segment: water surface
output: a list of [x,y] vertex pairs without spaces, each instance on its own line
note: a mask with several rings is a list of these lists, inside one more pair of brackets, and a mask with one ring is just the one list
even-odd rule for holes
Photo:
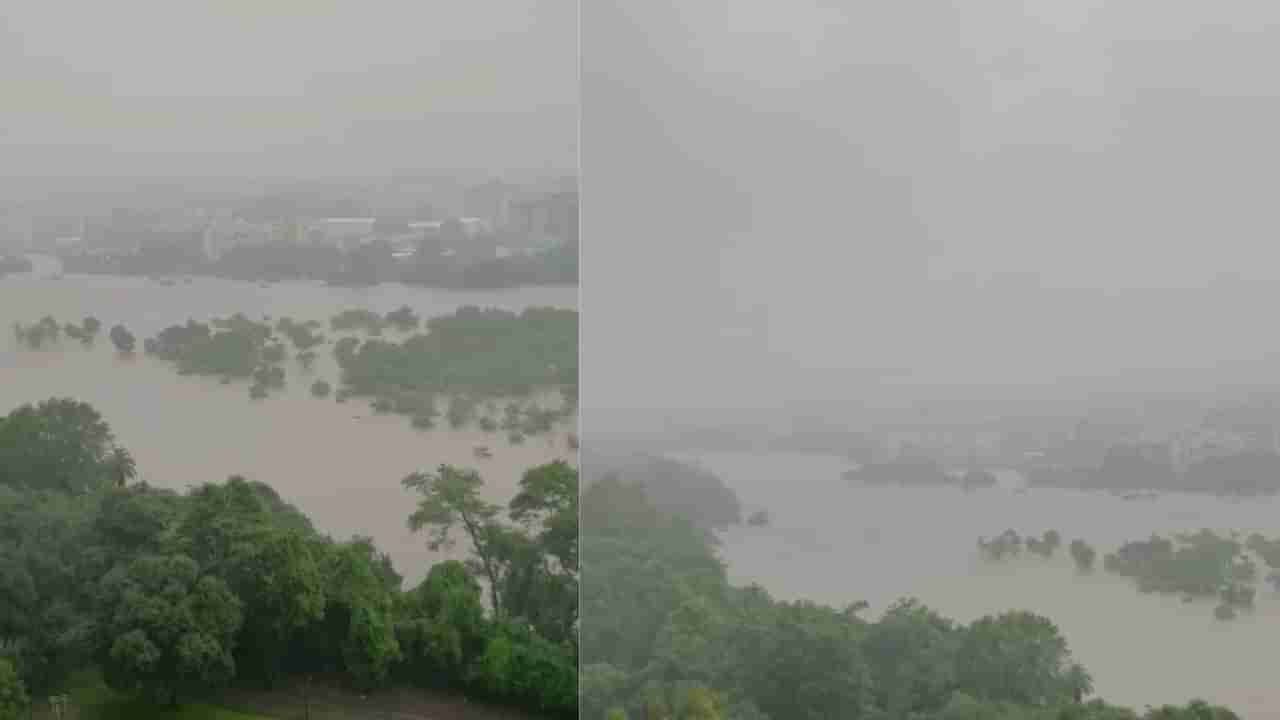
[[[1040,489],[1018,492],[1013,483],[970,493],[948,488],[911,489],[855,487],[839,477],[851,464],[839,458],[789,454],[687,453],[673,456],[696,463],[720,475],[741,497],[744,513],[768,509],[771,527],[736,527],[722,534],[722,551],[733,583],[758,582],[780,599],[808,599],[840,606],[859,600],[869,601],[873,617],[899,597],[912,596],[960,622],[1011,609],[1028,609],[1047,616],[1059,625],[1077,659],[1094,675],[1097,694],[1106,700],[1139,708],[1145,704],[1182,703],[1195,697],[1226,705],[1248,719],[1280,718],[1280,689],[1273,663],[1280,640],[1280,594],[1260,582],[1256,611],[1228,624],[1212,618],[1213,601],[1185,604],[1176,596],[1140,595],[1130,582],[1101,572],[1101,556],[1129,540],[1204,528],[1280,535],[1280,503],[1273,499],[1232,501],[1203,496],[1165,494],[1152,501],[1126,501],[1109,494]],[[976,538],[992,537],[1008,527],[1026,536],[1057,528],[1066,542],[1082,537],[1099,549],[1098,573],[1078,576],[1064,552],[1051,561],[1028,557],[997,566],[978,559]]]
[[[308,388],[321,377],[337,387],[337,369],[330,344],[317,348],[318,359],[312,371],[305,373],[291,357],[286,363],[288,388],[260,401],[250,401],[245,381],[222,386],[216,378],[177,375],[172,367],[139,353],[131,359],[118,358],[105,334],[114,323],[123,322],[141,341],[165,327],[193,318],[203,321],[240,312],[251,318],[288,316],[325,323],[342,308],[363,307],[384,313],[406,304],[425,319],[470,304],[518,311],[532,305],[576,308],[577,288],[530,288],[497,292],[456,292],[388,285],[365,289],[333,288],[311,283],[279,283],[268,286],[203,278],[168,286],[142,278],[57,275],[56,263],[41,257],[35,274],[0,278],[0,411],[58,396],[72,397],[93,404],[110,424],[120,444],[132,450],[142,479],[159,487],[178,489],[239,474],[271,484],[286,501],[296,504],[322,530],[342,539],[357,534],[372,536],[410,583],[423,577],[433,561],[462,552],[433,553],[404,526],[416,499],[398,485],[401,478],[416,470],[430,470],[442,463],[476,467],[485,478],[492,502],[507,503],[524,469],[558,458],[576,460],[567,445],[568,426],[519,446],[507,446],[504,434],[486,434],[476,429],[416,431],[403,416],[374,416],[365,400],[314,399]],[[62,323],[93,315],[103,322],[103,334],[91,350],[64,339],[61,349],[32,351],[17,348],[10,328],[14,322],[31,323],[48,313]],[[477,461],[473,448],[487,444],[495,457]]]

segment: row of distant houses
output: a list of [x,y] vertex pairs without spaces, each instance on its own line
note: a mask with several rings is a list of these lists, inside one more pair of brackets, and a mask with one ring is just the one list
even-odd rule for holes
[[246,246],[283,245],[329,247],[345,251],[376,240],[388,242],[398,257],[412,255],[425,237],[444,232],[447,227],[457,228],[456,239],[465,240],[493,230],[482,218],[463,217],[447,221],[415,221],[395,224],[389,229],[379,227],[379,219],[372,217],[342,217],[274,223],[253,223],[229,216],[216,219],[206,225],[202,232],[202,248],[208,260],[216,260],[233,248]]
[[497,242],[499,253],[535,252],[578,242],[578,192],[564,182],[552,187],[532,188],[495,180],[466,189],[462,199],[463,212],[460,217],[415,219],[397,211],[395,220],[375,216],[297,218],[280,222],[259,222],[226,210],[178,208],[152,211],[117,210],[95,218],[6,217],[3,233],[7,244],[19,249],[131,251],[150,246],[197,241],[208,259],[215,260],[235,247],[274,244],[325,246],[347,250],[376,239],[390,243],[399,257],[411,255],[424,240],[437,239],[454,247],[480,235]]
[[493,180],[466,190],[463,201],[464,214],[484,221],[491,229],[533,238],[552,237],[571,243],[577,243],[579,209],[578,192],[572,189],[533,190],[498,180]]
[[1131,447],[1154,460],[1165,462],[1180,471],[1210,457],[1248,453],[1280,453],[1280,424],[1257,423],[1248,427],[1216,427],[1211,424],[1189,424],[1176,428],[1160,429],[1125,423],[1081,422],[1074,428],[1041,433],[1031,437],[1004,429],[985,427],[963,427],[918,425],[876,428],[873,433],[882,451],[888,458],[923,453],[946,462],[960,464],[970,460],[999,464],[1004,463],[1080,467],[1097,467],[1112,447]]

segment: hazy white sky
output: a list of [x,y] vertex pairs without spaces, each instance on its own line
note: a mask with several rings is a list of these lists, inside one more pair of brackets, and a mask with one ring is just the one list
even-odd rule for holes
[[573,169],[577,161],[577,3],[573,0],[372,0],[366,3],[347,0],[121,0],[117,2],[6,0],[0,14],[0,174],[109,175],[124,173],[326,174],[445,167]]
[[[1159,368],[1212,370],[1275,358],[1280,342],[1259,329],[1280,297],[1273,190],[1278,153],[1280,5],[1256,0],[1205,3],[1192,0],[1024,0],[843,3],[830,0],[629,3],[600,0],[582,8],[584,226],[584,396],[605,407],[761,407],[833,397],[857,399],[877,390],[881,368],[908,368],[920,382],[1050,385],[1067,376],[1102,377]],[[1242,287],[1209,283],[1226,273],[1266,282]]]

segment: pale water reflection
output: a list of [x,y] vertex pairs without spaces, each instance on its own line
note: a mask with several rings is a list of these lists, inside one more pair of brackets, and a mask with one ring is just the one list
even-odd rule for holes
[[[477,429],[416,431],[403,416],[374,416],[366,400],[350,399],[346,403],[312,398],[308,388],[315,379],[338,380],[331,345],[321,346],[314,369],[305,373],[292,358],[287,362],[288,388],[261,401],[250,401],[246,382],[224,386],[216,379],[177,375],[173,368],[138,353],[133,359],[118,358],[104,333],[121,321],[142,341],[164,327],[194,318],[203,321],[240,312],[252,318],[287,316],[324,322],[341,309],[360,306],[384,313],[406,303],[423,318],[448,313],[468,303],[517,311],[533,305],[575,308],[577,288],[529,288],[505,292],[463,293],[394,286],[360,289],[335,289],[316,284],[281,283],[269,287],[202,278],[167,286],[144,279],[78,276],[53,279],[46,260],[35,276],[11,276],[0,281],[0,414],[26,403],[65,395],[91,403],[105,416],[122,444],[136,455],[140,477],[153,485],[177,489],[238,474],[271,484],[286,501],[296,504],[322,530],[342,539],[355,534],[372,536],[410,583],[422,578],[440,554],[427,551],[423,537],[410,534],[405,525],[416,498],[398,485],[404,475],[448,463],[478,468],[487,481],[492,501],[506,503],[525,469],[558,458],[576,462],[576,453],[568,449],[569,426],[510,447],[502,434],[485,434]],[[93,315],[101,320],[105,330],[92,350],[64,340],[61,350],[19,350],[9,329],[14,322],[32,322],[47,313],[62,323]],[[485,444],[494,451],[491,459],[475,459],[474,448]]]
[[[1280,593],[1260,582],[1256,611],[1228,624],[1212,618],[1213,602],[1184,603],[1177,597],[1139,594],[1130,582],[1101,573],[1101,556],[1128,540],[1203,528],[1280,535],[1280,503],[1273,499],[1231,501],[1201,496],[1165,495],[1151,501],[1128,501],[1106,494],[1034,489],[1021,494],[1008,487],[966,493],[960,490],[853,487],[839,476],[850,464],[838,458],[780,454],[699,453],[673,455],[718,473],[740,496],[745,514],[767,507],[771,527],[738,527],[722,534],[722,551],[734,583],[758,582],[780,599],[806,598],[838,606],[866,599],[874,616],[899,597],[914,596],[948,616],[963,621],[1009,609],[1027,609],[1049,616],[1060,626],[1078,660],[1094,674],[1097,695],[1113,702],[1139,707],[1145,704],[1182,703],[1195,696],[1226,705],[1248,719],[1280,718],[1280,688],[1272,662],[1280,645]],[[1078,577],[1062,551],[1053,562],[1027,558],[997,567],[977,559],[976,538],[995,535],[1008,527],[1024,535],[1057,528],[1065,542],[1082,537],[1099,549],[1099,569],[1093,576]]]

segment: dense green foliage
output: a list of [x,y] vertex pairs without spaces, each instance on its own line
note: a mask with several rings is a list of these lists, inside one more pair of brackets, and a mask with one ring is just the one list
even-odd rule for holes
[[1069,546],[1069,552],[1076,567],[1081,572],[1092,572],[1097,554],[1095,549],[1082,539],[1074,539]]
[[114,437],[108,425],[91,405],[71,399],[51,399],[36,405],[23,405],[0,419],[0,485],[18,489],[78,492],[92,488],[112,475],[108,461],[114,453]]
[[138,691],[176,706],[181,696],[223,684],[234,676],[236,667],[231,653],[243,619],[241,602],[217,575],[200,575],[200,568],[190,557],[175,555],[144,555],[113,568],[99,581],[96,626],[98,657],[111,686],[128,691]]
[[362,331],[372,335],[381,335],[385,324],[383,317],[374,311],[363,309],[349,309],[340,312],[329,321],[332,331]]
[[[464,307],[452,314],[427,320],[426,334],[412,334],[399,343],[345,336],[334,344],[333,353],[341,370],[340,403],[353,396],[368,397],[375,412],[400,414],[410,418],[415,429],[435,429],[443,400],[449,427],[458,430],[474,424],[487,433],[505,432],[510,444],[519,444],[527,437],[548,433],[577,412],[577,312],[535,307],[518,314],[500,310]],[[287,348],[275,333],[288,338],[304,371],[312,368],[317,357],[315,348],[326,340],[314,332],[320,323],[281,318],[272,326],[268,317],[259,323],[239,313],[205,323],[190,319],[184,324],[167,327],[142,343],[147,354],[175,366],[178,373],[218,377],[226,385],[237,379],[250,380],[249,397],[257,401],[285,387]],[[385,326],[409,333],[419,328],[422,319],[406,305],[383,316],[368,310],[345,310],[330,320],[334,330],[362,329],[379,336]],[[34,349],[53,345],[64,334],[90,344],[102,325],[94,318],[63,328],[50,316],[31,326],[14,325],[18,342]],[[132,353],[136,340],[124,326],[116,325],[109,334],[121,354]],[[563,401],[546,408],[536,392],[559,390]],[[328,396],[328,382],[311,385],[318,397]],[[499,409],[499,399],[509,400]]]
[[288,338],[293,345],[300,353],[304,353],[321,344],[325,341],[324,337],[314,332],[314,328],[319,324],[315,321],[301,323],[285,317],[278,320],[275,329]]
[[1190,597],[1218,597],[1224,609],[1216,613],[1220,619],[1231,619],[1237,610],[1252,608],[1256,591],[1253,584],[1259,577],[1256,562],[1248,554],[1244,545],[1230,538],[1220,537],[1206,529],[1194,534],[1177,535],[1172,541],[1155,535],[1147,541],[1129,542],[1104,558],[1104,568],[1109,572],[1131,578],[1135,581],[1140,592],[1175,593]]
[[1147,445],[1118,445],[1107,449],[1096,467],[1085,465],[1065,467],[1030,467],[1023,470],[1032,486],[1093,490],[1110,490],[1130,493],[1149,492],[1181,492],[1236,496],[1256,496],[1280,493],[1280,454],[1267,450],[1246,449],[1242,451],[1210,456],[1193,462],[1183,470],[1176,469],[1171,462],[1166,447]]
[[[0,659],[17,670],[10,680],[0,664],[0,706],[22,686],[40,698],[64,686],[77,669],[97,666],[111,689],[144,702],[163,704],[200,700],[228,684],[269,689],[288,676],[316,673],[369,693],[394,682],[443,687],[564,717],[576,716],[577,473],[563,462],[529,470],[504,522],[494,513],[467,563],[447,562],[431,569],[424,583],[405,592],[387,557],[365,537],[340,542],[319,533],[305,517],[264,484],[234,477],[180,494],[128,482],[137,472],[128,453],[114,446],[110,429],[90,406],[64,399],[20,408],[0,421]],[[480,596],[485,565],[498,569],[498,613],[486,608]]]
[[109,334],[111,340],[117,351],[123,354],[129,354],[134,352],[136,344],[136,338],[127,328],[122,325],[118,324],[113,326]]
[[1009,557],[1017,557],[1023,551],[1023,540],[1019,534],[1010,528],[991,540],[987,540],[981,536],[978,540],[978,547],[982,554],[988,559],[995,561],[1001,561]]
[[0,657],[0,720],[18,720],[23,714],[29,703],[25,688],[11,661],[4,657]]
[[990,541],[979,537],[978,547],[985,558],[998,562],[1010,557],[1018,557],[1024,549],[1030,553],[1046,559],[1053,557],[1061,545],[1061,535],[1055,530],[1047,530],[1042,537],[1029,536],[1024,538],[1012,529],[1008,529]]
[[38,321],[28,326],[16,322],[13,327],[15,338],[19,345],[32,349],[40,349],[57,344],[62,334],[63,330],[54,317],[46,315]]
[[144,341],[144,348],[150,354],[173,363],[181,374],[195,374],[247,379],[258,369],[269,363],[268,350],[273,331],[269,325],[257,323],[239,314],[226,319],[214,320],[210,325],[190,320],[184,325],[177,325],[164,329],[155,338]]
[[[911,598],[894,604],[877,620],[863,619],[864,602],[841,609],[773,599],[760,587],[731,587],[710,533],[683,516],[663,511],[648,501],[643,485],[608,475],[589,484],[581,497],[582,564],[589,569],[582,586],[583,614],[590,619],[581,629],[582,663],[580,701],[584,718],[736,719],[871,718],[878,720],[992,718],[1062,720],[1137,720],[1138,714],[1096,700],[1084,702],[1093,689],[1089,674],[1072,660],[1065,640],[1050,620],[1028,612],[1009,611],[959,626]],[[1143,718],[1236,717],[1224,710],[1196,703],[1188,707],[1149,710]],[[1056,533],[1032,541],[1059,547]]]
[[721,478],[704,469],[664,457],[645,454],[611,456],[587,449],[582,450],[582,462],[590,474],[587,479],[588,486],[607,477],[616,477],[627,483],[637,483],[643,490],[647,501],[664,514],[682,517],[700,527],[711,529],[723,529],[742,522],[741,504],[735,492],[727,486]]
[[[1170,539],[1155,535],[1146,540],[1128,542],[1104,557],[1103,566],[1107,572],[1131,579],[1141,593],[1178,594],[1188,601],[1198,598],[1217,598],[1220,603],[1214,614],[1220,620],[1234,619],[1239,611],[1253,608],[1260,571],[1255,555],[1274,571],[1280,566],[1280,541],[1271,541],[1259,534],[1252,534],[1245,543],[1203,529],[1197,533],[1177,535]],[[991,540],[979,538],[978,548],[985,559],[997,562],[1019,556],[1024,549],[1045,559],[1052,558],[1062,540],[1056,531],[1047,531],[1042,538],[1021,537],[1011,529]],[[1069,544],[1069,555],[1078,572],[1091,573],[1098,553],[1082,539],[1076,539]]]
[[[175,325],[162,330],[157,336],[144,342],[144,348],[148,354],[172,363],[180,374],[193,374],[221,377],[224,383],[237,379],[251,379],[250,398],[265,398],[271,390],[282,389],[285,384],[285,372],[281,364],[286,358],[285,346],[275,339],[273,327],[266,322],[256,322],[238,313],[230,317],[215,319],[209,324],[189,320],[185,325]],[[299,331],[310,334],[308,326],[281,321],[296,336]],[[313,340],[304,338],[301,342],[305,345]],[[295,344],[301,340],[295,337]]]
[[[372,397],[375,412],[393,412],[413,418],[414,426],[424,429],[435,427],[436,395],[448,395],[447,419],[455,430],[476,422],[488,432],[507,431],[509,437],[540,434],[552,430],[557,422],[576,413],[577,381],[577,312],[536,307],[519,314],[499,310],[464,307],[453,314],[429,319],[426,334],[415,334],[398,343],[374,339],[363,342],[350,336],[336,342],[333,353],[341,369],[342,397],[359,396]],[[500,419],[483,401],[506,397],[526,398],[537,390],[560,390],[565,400],[558,408],[546,409],[531,401],[507,403]],[[364,311],[347,311],[333,321],[338,325],[384,322],[378,315]],[[396,321],[407,327],[412,324],[395,310]]]
[[[434,660],[415,656],[408,662],[466,679],[490,695],[563,716],[576,715],[578,590],[578,472],[562,461],[529,470],[521,480],[519,492],[506,510],[483,500],[479,495],[483,482],[477,472],[444,465],[432,473],[415,473],[405,478],[403,485],[420,493],[419,505],[408,521],[411,529],[429,531],[429,545],[435,549],[454,543],[455,528],[468,541],[473,557],[463,564],[437,566],[409,602],[427,614],[421,621],[405,626],[405,644],[418,650],[437,648]],[[486,639],[481,632],[481,583],[486,587],[494,625]],[[440,622],[441,617],[456,617],[459,623],[451,627]]]
[[421,318],[417,315],[407,306],[401,306],[401,307],[386,314],[384,318],[384,324],[392,327],[401,332],[410,332],[418,329],[421,323]]
[[449,315],[431,318],[427,323],[428,333],[414,335],[399,343],[372,340],[336,356],[343,370],[343,382],[359,394],[375,395],[385,391],[426,390],[469,393],[487,397],[520,396],[541,388],[577,385],[578,319],[576,311],[534,307],[517,314],[501,310],[464,307]]

